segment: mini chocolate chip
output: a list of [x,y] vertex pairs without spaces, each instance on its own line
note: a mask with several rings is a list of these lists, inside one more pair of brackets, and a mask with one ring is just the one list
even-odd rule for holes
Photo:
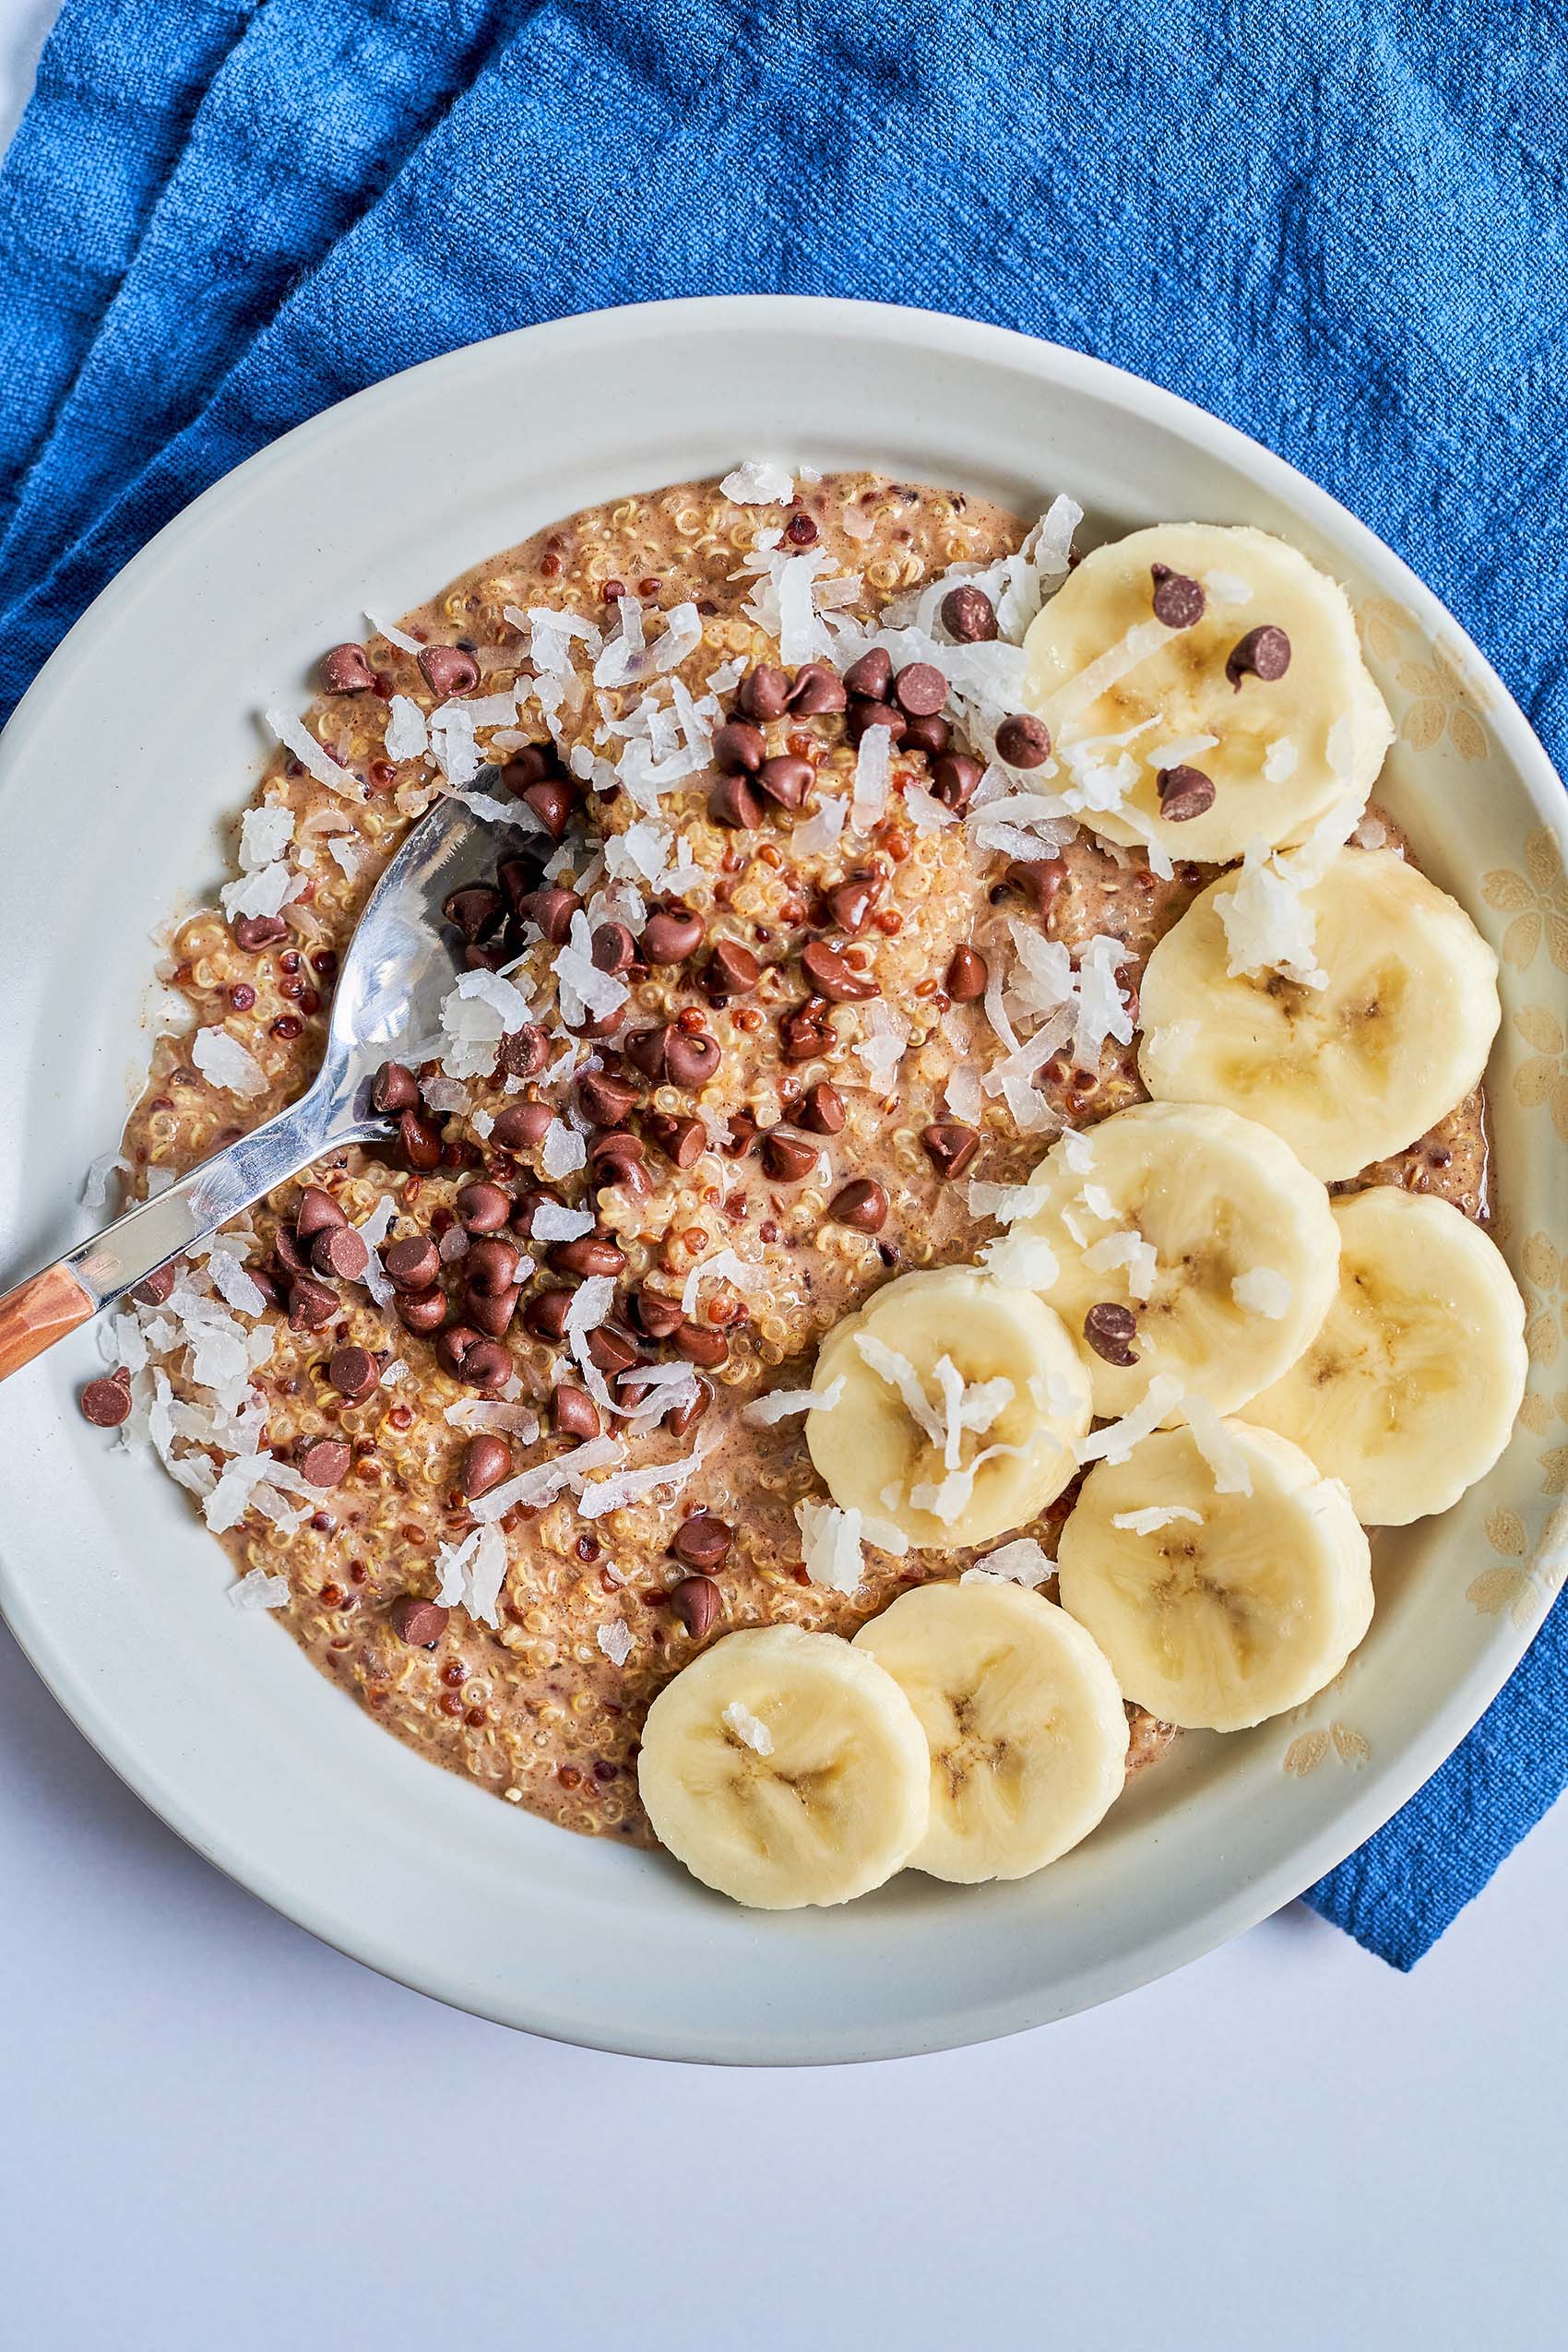
[[529,1101],[511,1104],[496,1116],[492,1131],[492,1141],[505,1150],[530,1148],[541,1142],[555,1115],[548,1103]]
[[402,1595],[394,1604],[390,1613],[390,1621],[396,1635],[408,1645],[433,1649],[444,1634],[449,1621],[449,1610],[434,1600]]
[[493,1433],[479,1433],[471,1437],[465,1451],[460,1478],[461,1491],[466,1499],[476,1500],[505,1481],[512,1472],[512,1457],[510,1449],[504,1440]]
[[960,944],[955,950],[947,967],[943,984],[944,991],[954,1003],[962,1004],[979,1001],[984,995],[989,977],[988,967],[983,957],[968,944]]
[[710,1571],[720,1563],[730,1551],[734,1532],[730,1525],[710,1512],[699,1511],[687,1517],[677,1530],[671,1548],[677,1559],[696,1571]]
[[880,993],[874,982],[853,969],[842,956],[824,943],[813,941],[802,950],[801,963],[814,990],[833,1004],[863,1001]]
[[947,680],[939,669],[930,663],[913,663],[899,671],[894,681],[893,695],[897,707],[912,719],[939,715],[946,701],[949,690]]
[[781,1049],[784,1060],[790,1063],[808,1062],[827,1051],[833,1044],[835,1035],[827,1019],[827,1007],[825,1000],[815,996],[780,1015],[778,1023]]
[[463,1276],[469,1291],[483,1297],[497,1298],[513,1285],[516,1279],[519,1255],[516,1243],[496,1232],[488,1232],[474,1240],[461,1262]]
[[712,1401],[712,1391],[708,1383],[698,1381],[695,1393],[670,1408],[664,1417],[662,1426],[672,1435],[678,1438],[685,1436],[707,1410]]
[[544,827],[552,839],[559,840],[564,835],[576,804],[577,796],[572,785],[562,777],[546,777],[526,787],[519,797]]
[[687,1034],[678,1029],[671,1029],[664,1056],[669,1081],[679,1087],[695,1088],[706,1085],[718,1070],[721,1059],[719,1048],[715,1039],[704,1033]]
[[921,1131],[921,1143],[935,1171],[943,1181],[951,1181],[963,1174],[974,1158],[979,1148],[980,1136],[975,1129],[961,1123],[948,1121],[931,1123]]
[[681,1301],[644,1287],[633,1294],[630,1301],[631,1313],[637,1326],[647,1337],[658,1340],[669,1337],[679,1329],[685,1318]]
[[459,697],[470,694],[479,682],[479,666],[472,654],[458,647],[435,645],[422,647],[416,658],[419,668],[432,692],[441,697]]
[[557,1434],[578,1442],[590,1441],[600,1434],[601,1423],[599,1410],[592,1398],[582,1388],[564,1384],[555,1386],[551,1398],[552,1421]]
[[509,1377],[513,1369],[513,1360],[508,1349],[497,1339],[484,1337],[469,1347],[463,1360],[461,1378],[469,1385],[481,1388],[497,1387]]
[[547,1253],[547,1262],[553,1270],[587,1277],[616,1276],[624,1271],[626,1264],[625,1253],[615,1243],[605,1237],[590,1234],[552,1244]]
[[382,1262],[388,1278],[398,1289],[409,1292],[427,1290],[439,1277],[441,1261],[436,1244],[428,1236],[421,1235],[397,1241],[386,1246],[382,1253]]
[[849,704],[847,723],[849,739],[858,745],[867,732],[877,726],[888,731],[893,745],[902,744],[907,723],[903,714],[889,704],[857,698]]
[[927,716],[908,719],[903,731],[903,748],[921,750],[932,763],[948,752],[952,742],[952,728],[944,719],[939,716]]
[[1161,816],[1170,822],[1181,823],[1198,817],[1213,805],[1216,798],[1216,787],[1208,776],[1193,766],[1180,765],[1158,773],[1157,781]]
[[852,937],[864,930],[882,888],[881,879],[872,876],[851,876],[828,893],[826,902],[834,927]]
[[101,1377],[88,1383],[79,1393],[77,1402],[82,1417],[96,1428],[116,1428],[127,1419],[133,1408],[127,1375],[124,1378]]
[[352,641],[336,645],[324,656],[321,665],[323,689],[329,694],[354,694],[373,690],[375,684],[375,673],[363,646]]
[[885,649],[873,648],[855,661],[844,674],[844,683],[849,695],[860,696],[874,703],[886,703],[890,697],[893,682],[893,668],[890,656]]
[[148,1306],[159,1306],[165,1302],[172,1292],[177,1278],[176,1268],[171,1264],[158,1268],[135,1289],[132,1294],[138,1303]]
[[683,908],[660,909],[650,915],[642,933],[642,949],[647,958],[656,964],[671,964],[684,961],[698,950],[706,934],[701,917]]
[[306,1445],[299,1456],[296,1466],[302,1478],[311,1486],[325,1491],[338,1486],[348,1473],[352,1458],[350,1447],[341,1440],[319,1439]]
[[1287,672],[1291,658],[1291,645],[1286,631],[1275,624],[1263,624],[1248,632],[1233,647],[1225,665],[1225,675],[1238,692],[1244,676],[1251,673],[1264,683],[1275,683]]
[[636,960],[636,942],[630,929],[620,921],[605,921],[595,926],[590,938],[590,958],[598,969],[613,976],[624,971]]
[[412,1334],[429,1336],[439,1331],[446,1320],[447,1305],[444,1293],[437,1288],[415,1292],[399,1292],[394,1300],[395,1311],[401,1324]]
[[720,775],[710,793],[707,805],[709,817],[715,824],[736,829],[753,830],[760,825],[763,812],[761,799],[749,778],[739,775]]
[[1086,1339],[1096,1354],[1111,1364],[1121,1367],[1132,1366],[1140,1360],[1131,1345],[1136,1332],[1136,1319],[1131,1309],[1120,1303],[1106,1301],[1091,1305],[1085,1317],[1083,1328]]
[[715,943],[707,975],[709,987],[720,990],[726,996],[745,995],[754,992],[760,983],[762,968],[757,957],[739,943],[726,938]]
[[731,774],[752,774],[759,768],[766,754],[766,739],[760,728],[749,720],[726,720],[716,731],[713,738],[714,763],[721,772]]
[[465,1289],[462,1309],[463,1318],[490,1338],[502,1338],[510,1327],[521,1294],[519,1284],[508,1284],[493,1293],[482,1291],[469,1279]]
[[480,1341],[480,1335],[471,1327],[460,1323],[454,1323],[442,1331],[436,1342],[435,1352],[438,1363],[453,1377],[461,1377],[463,1365],[469,1353]]
[[302,1249],[294,1230],[288,1227],[279,1227],[274,1238],[273,1252],[282,1275],[289,1277],[307,1276],[312,1272],[308,1251]]
[[512,1202],[509,1194],[495,1183],[483,1180],[462,1186],[456,1195],[455,1205],[457,1215],[465,1228],[472,1234],[488,1234],[499,1231],[510,1219]]
[[381,1115],[395,1115],[416,1107],[419,1100],[418,1085],[412,1072],[399,1063],[388,1062],[382,1064],[373,1078],[371,1091],[371,1108]]
[[600,1186],[618,1186],[636,1198],[647,1197],[653,1184],[644,1164],[644,1152],[641,1138],[625,1132],[614,1131],[596,1137],[589,1148],[589,1166]]
[[793,811],[801,807],[815,780],[815,770],[810,760],[792,754],[780,754],[766,759],[756,777],[756,786],[766,797],[783,808]]
[[847,1114],[841,1096],[834,1086],[826,1081],[819,1081],[809,1088],[796,1110],[795,1123],[810,1132],[826,1135],[836,1135],[843,1131]]
[[671,1337],[677,1353],[686,1360],[705,1370],[717,1369],[728,1360],[729,1350],[728,1342],[719,1331],[683,1320]]
[[552,745],[529,745],[510,757],[501,770],[501,780],[515,796],[520,797],[529,785],[560,772]]
[[564,944],[569,936],[573,916],[581,909],[582,901],[576,892],[555,885],[545,885],[526,894],[517,909],[520,916],[537,925],[550,944]]
[[318,1329],[340,1313],[340,1301],[337,1293],[323,1283],[303,1276],[292,1282],[290,1289],[288,1321],[290,1328],[295,1330]]
[[847,696],[845,683],[829,667],[820,662],[809,662],[798,671],[790,695],[790,707],[797,716],[805,717],[842,711],[846,707]]
[[1028,896],[1041,924],[1048,921],[1066,876],[1066,863],[1059,858],[1015,861],[1007,869],[1006,882]]
[[658,1148],[680,1169],[689,1168],[707,1147],[707,1131],[702,1122],[695,1117],[651,1112],[647,1119],[647,1134]]
[[245,953],[257,952],[283,939],[288,933],[288,925],[280,916],[239,916],[232,921],[232,932],[235,944]]
[[706,1636],[720,1613],[721,1598],[719,1588],[708,1576],[697,1574],[685,1577],[670,1589],[669,1599],[693,1640],[700,1640]]
[[531,1237],[535,1218],[540,1207],[547,1204],[559,1207],[564,1205],[556,1193],[547,1188],[529,1189],[518,1196],[513,1210],[512,1222],[515,1229],[527,1237]]
[[771,1181],[787,1185],[801,1182],[816,1170],[819,1155],[814,1146],[796,1138],[771,1132],[764,1137],[761,1154],[763,1168]]
[[932,776],[932,789],[934,797],[945,806],[958,814],[967,809],[981,778],[983,768],[979,761],[966,754],[945,754],[937,761]]
[[1031,715],[1018,714],[1005,718],[996,731],[995,741],[998,756],[1006,764],[1016,768],[1028,770],[1042,766],[1051,754],[1051,735],[1044,722]]
[[325,1189],[307,1185],[303,1191],[295,1218],[295,1230],[301,1244],[310,1241],[328,1228],[347,1226],[348,1219],[339,1204]]
[[995,609],[991,600],[981,589],[970,584],[963,584],[949,591],[939,607],[942,624],[951,637],[961,644],[993,640],[998,635]]
[[576,1098],[583,1113],[595,1126],[612,1129],[624,1122],[638,1099],[638,1088],[630,1081],[601,1071],[584,1070],[575,1080]]
[[407,1165],[411,1170],[422,1173],[430,1173],[441,1163],[442,1141],[439,1131],[413,1110],[401,1113],[398,1123],[398,1147]]
[[741,684],[738,700],[749,719],[766,723],[780,718],[788,707],[790,683],[783,669],[771,665],[761,665],[750,672]]
[[487,885],[469,885],[451,891],[443,902],[443,917],[457,928],[467,942],[474,942],[484,936],[500,921],[504,911],[504,903],[500,890]]
[[629,1032],[624,1049],[627,1059],[650,1080],[657,1083],[664,1075],[668,1044],[674,1031],[671,1024],[665,1024]]
[[549,1058],[549,1040],[543,1028],[530,1023],[505,1035],[501,1042],[498,1067],[499,1074],[526,1080],[538,1075]]
[[828,1214],[835,1221],[867,1233],[878,1232],[885,1223],[889,1206],[887,1194],[880,1184],[872,1180],[857,1179],[845,1185],[829,1204]]
[[1184,630],[1194,626],[1203,616],[1206,601],[1204,589],[1196,579],[1177,573],[1162,563],[1151,565],[1152,591],[1152,609],[1156,619],[1173,630]]
[[561,1287],[550,1287],[537,1292],[523,1310],[523,1322],[526,1329],[534,1336],[547,1342],[557,1342],[564,1336],[574,1291]]
[[639,1347],[630,1334],[620,1327],[607,1323],[595,1328],[587,1335],[587,1348],[590,1360],[598,1370],[608,1377],[612,1377],[629,1370],[641,1360]]
[[312,1245],[311,1255],[313,1268],[318,1276],[346,1281],[361,1281],[368,1265],[368,1246],[354,1228],[345,1225],[329,1228],[317,1233]]
[[360,1403],[376,1387],[379,1376],[375,1360],[367,1349],[357,1346],[346,1345],[336,1348],[328,1360],[327,1378],[331,1386],[350,1403]]

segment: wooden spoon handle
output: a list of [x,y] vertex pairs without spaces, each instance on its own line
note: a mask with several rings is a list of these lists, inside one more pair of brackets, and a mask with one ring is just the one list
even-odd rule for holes
[[0,1380],[10,1375],[96,1313],[96,1302],[66,1264],[59,1263],[42,1271],[0,1299]]

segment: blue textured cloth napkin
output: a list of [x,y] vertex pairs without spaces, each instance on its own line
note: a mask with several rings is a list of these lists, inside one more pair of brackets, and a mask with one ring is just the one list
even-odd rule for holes
[[[1438,0],[1080,0],[1070,9],[994,0],[68,0],[0,184],[0,716],[115,568],[196,493],[281,431],[374,380],[473,339],[576,312],[662,295],[774,290],[901,301],[994,321],[1096,353],[1185,395],[1277,448],[1362,517],[1433,586],[1497,664],[1560,762],[1568,738],[1567,579],[1540,552],[1559,544],[1568,414],[1564,51],[1560,18],[1526,0],[1472,0],[1460,21]],[[1559,1608],[1490,1715],[1418,1798],[1308,1899],[1399,1967],[1425,1950],[1568,1782],[1568,1619]]]

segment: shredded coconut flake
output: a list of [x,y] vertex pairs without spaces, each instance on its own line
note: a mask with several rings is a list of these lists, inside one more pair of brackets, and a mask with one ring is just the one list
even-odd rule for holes
[[1270,1320],[1281,1320],[1289,1310],[1293,1294],[1290,1283],[1276,1270],[1259,1266],[1234,1277],[1231,1286],[1232,1297],[1239,1307]]
[[1253,1491],[1252,1477],[1241,1446],[1213,1406],[1206,1399],[1192,1395],[1183,1399],[1183,1409],[1193,1438],[1212,1473],[1216,1493],[1237,1493],[1250,1496]]
[[865,1580],[861,1542],[863,1520],[859,1509],[843,1510],[836,1506],[802,1500],[795,1507],[795,1516],[802,1535],[804,1564],[812,1583],[846,1594],[854,1594]]
[[810,1410],[829,1411],[838,1404],[846,1384],[845,1375],[839,1374],[820,1392],[808,1388],[776,1389],[755,1399],[743,1409],[742,1418],[752,1427],[765,1427]]
[[358,779],[336,761],[300,719],[280,707],[266,711],[267,723],[276,736],[302,763],[315,780],[347,797],[358,799],[362,791]]
[[963,1573],[959,1582],[1010,1581],[1033,1590],[1054,1573],[1055,1563],[1036,1539],[1019,1537],[980,1560]]
[[244,1611],[267,1610],[286,1606],[290,1598],[290,1586],[287,1577],[280,1574],[271,1574],[258,1567],[251,1569],[244,1577],[228,1588],[230,1600],[236,1609]]
[[748,459],[722,478],[719,486],[721,493],[736,504],[748,505],[790,503],[794,497],[794,480],[790,472],[776,462],[764,459]]
[[1076,1443],[1075,1451],[1080,1465],[1103,1458],[1115,1465],[1126,1462],[1134,1445],[1156,1430],[1182,1396],[1182,1383],[1170,1374],[1156,1374],[1141,1400],[1123,1418],[1093,1431]]
[[220,1026],[196,1029],[191,1042],[191,1059],[197,1071],[215,1087],[249,1100],[266,1093],[268,1082],[265,1073],[247,1049]]
[[728,1704],[722,1711],[722,1719],[739,1741],[760,1756],[766,1757],[773,1752],[774,1742],[768,1728],[738,1699]]
[[1203,1515],[1186,1506],[1150,1506],[1113,1515],[1111,1523],[1114,1527],[1141,1535],[1158,1534],[1170,1525],[1184,1522],[1200,1526],[1204,1524]]
[[634,1638],[630,1628],[624,1619],[616,1617],[600,1625],[597,1632],[598,1646],[616,1668],[624,1668],[630,1657],[634,1646]]

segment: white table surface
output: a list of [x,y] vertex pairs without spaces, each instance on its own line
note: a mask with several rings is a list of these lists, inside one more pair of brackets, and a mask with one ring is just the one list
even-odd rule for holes
[[[742,2073],[643,2063],[530,2040],[436,2006],[321,1946],[200,1861],[141,1807],[81,1740],[0,1633],[0,2334],[25,2352],[296,2352],[479,2343],[656,2352],[709,2342],[766,2351],[1063,2346],[1087,2352],[1154,2331],[1176,2352],[1474,2352],[1562,2343],[1568,2279],[1563,2097],[1568,2072],[1568,1807],[1548,1820],[1411,1978],[1401,1978],[1297,1907],[1182,1974],[1108,2009],[1001,2045],[872,2068]],[[20,112],[53,0],[0,0],[0,142]]]

